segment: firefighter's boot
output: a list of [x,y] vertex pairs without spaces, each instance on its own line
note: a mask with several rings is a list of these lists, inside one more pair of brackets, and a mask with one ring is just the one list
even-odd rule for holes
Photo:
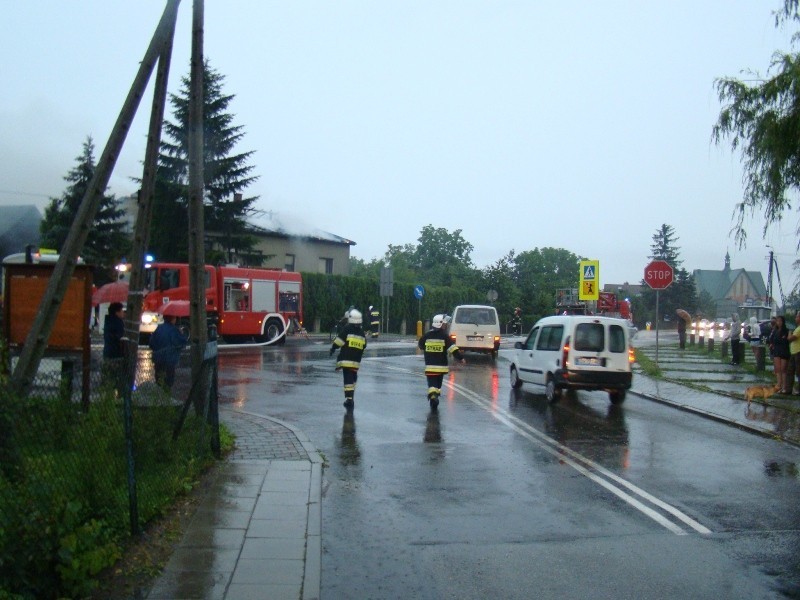
[[343,405],[348,411],[352,411],[354,408],[354,399],[351,397],[347,397],[344,402]]
[[439,393],[435,392],[431,392],[428,396],[431,411],[437,411],[439,402]]

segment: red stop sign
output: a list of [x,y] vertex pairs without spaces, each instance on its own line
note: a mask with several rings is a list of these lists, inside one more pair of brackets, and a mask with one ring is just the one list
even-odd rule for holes
[[654,260],[645,267],[644,274],[644,280],[647,285],[653,289],[658,290],[664,289],[673,283],[673,267],[663,260]]

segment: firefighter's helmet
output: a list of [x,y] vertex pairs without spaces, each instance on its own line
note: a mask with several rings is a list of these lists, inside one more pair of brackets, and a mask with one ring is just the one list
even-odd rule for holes
[[450,316],[443,314],[438,314],[433,317],[432,324],[433,329],[439,329],[447,325],[450,321]]
[[352,309],[348,311],[348,323],[353,324],[362,324],[362,316],[361,312],[356,309]]

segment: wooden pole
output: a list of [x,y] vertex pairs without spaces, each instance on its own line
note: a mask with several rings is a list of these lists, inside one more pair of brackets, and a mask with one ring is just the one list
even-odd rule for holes
[[204,149],[203,126],[204,79],[203,37],[204,15],[204,0],[194,0],[193,12],[189,120],[189,207],[189,268],[191,363],[192,380],[198,384],[194,388],[194,403],[196,414],[202,415],[208,388],[202,375],[202,367],[207,339],[207,318],[205,301],[204,204]]
[[138,345],[145,277],[145,254],[149,245],[150,227],[152,220],[152,207],[157,170],[157,165],[167,93],[175,26],[174,20],[172,26],[159,58],[152,104],[141,186],[137,200],[137,214],[134,231],[134,242],[131,254],[131,270],[125,327],[127,336],[130,341],[127,346],[128,383],[127,390],[132,389],[138,360]]
[[40,308],[28,334],[18,362],[12,376],[12,385],[21,393],[26,393],[32,383],[47,346],[60,306],[73,273],[79,256],[92,225],[116,162],[152,72],[176,19],[179,0],[169,0],[156,29],[98,163],[93,177],[82,200],[40,304]]

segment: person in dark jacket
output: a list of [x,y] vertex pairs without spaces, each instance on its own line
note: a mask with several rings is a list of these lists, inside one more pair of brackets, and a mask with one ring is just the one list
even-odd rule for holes
[[775,325],[770,334],[768,341],[774,365],[774,372],[776,379],[776,384],[779,388],[778,393],[786,395],[792,393],[791,384],[787,377],[788,363],[790,359],[789,338],[789,331],[786,325],[785,317],[780,315],[775,318]]
[[427,397],[432,411],[437,411],[444,375],[449,372],[449,356],[452,355],[463,364],[466,362],[458,347],[447,334],[447,328],[450,317],[442,314],[436,314],[433,319],[430,330],[419,339],[418,346],[424,352],[425,372],[428,385]]
[[362,313],[352,307],[347,313],[347,323],[339,332],[334,340],[330,349],[331,356],[339,349],[336,370],[341,370],[343,375],[344,394],[345,398],[344,407],[349,411],[354,409],[354,396],[361,359],[367,344],[365,332],[362,327]]
[[150,336],[149,345],[152,351],[152,357],[154,365],[156,381],[169,391],[174,383],[176,367],[179,361],[181,351],[188,342],[188,337],[181,333],[175,325],[176,316],[164,316],[164,320]]
[[108,312],[104,320],[103,334],[104,338],[103,357],[103,380],[113,386],[121,397],[124,390],[125,373],[124,362],[125,352],[123,339],[125,334],[123,317],[125,309],[122,303],[114,302],[109,305]]

